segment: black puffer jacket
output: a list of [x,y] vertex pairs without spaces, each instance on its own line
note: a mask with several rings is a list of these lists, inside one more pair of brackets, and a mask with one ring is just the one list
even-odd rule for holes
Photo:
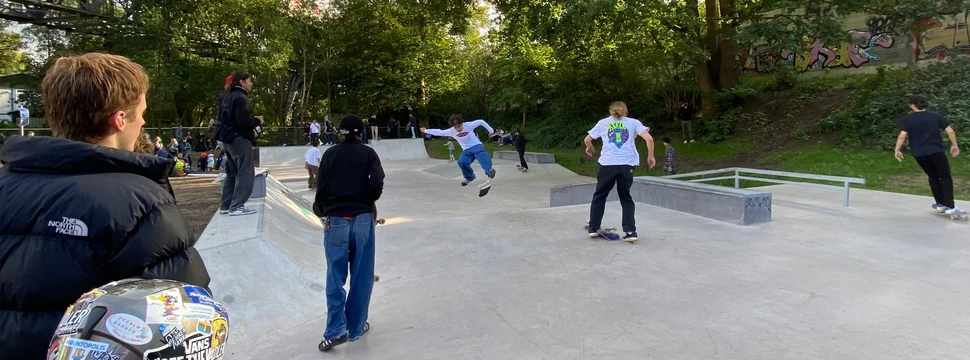
[[54,331],[66,308],[85,292],[111,281],[131,277],[172,279],[208,288],[210,278],[197,250],[188,223],[176,205],[166,176],[173,165],[171,160],[62,139],[18,136],[8,139],[0,155],[0,260],[0,359],[44,359]]

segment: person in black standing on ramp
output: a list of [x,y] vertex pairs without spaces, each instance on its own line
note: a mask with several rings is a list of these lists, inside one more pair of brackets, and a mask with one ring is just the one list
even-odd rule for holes
[[936,202],[932,207],[938,212],[950,215],[962,215],[966,212],[955,205],[951,170],[946,156],[940,131],[946,131],[951,144],[950,151],[951,156],[956,157],[960,154],[955,132],[947,119],[935,112],[927,111],[928,103],[927,99],[921,95],[912,95],[909,100],[909,105],[914,112],[902,118],[899,126],[901,130],[895,146],[895,158],[902,163],[903,155],[900,149],[908,135],[910,139],[910,151],[916,161],[928,176],[930,187]]
[[514,139],[513,143],[519,155],[520,165],[517,166],[520,170],[524,172],[528,170],[528,165],[524,158],[525,149],[525,145],[528,141],[524,135],[520,130],[516,130]]

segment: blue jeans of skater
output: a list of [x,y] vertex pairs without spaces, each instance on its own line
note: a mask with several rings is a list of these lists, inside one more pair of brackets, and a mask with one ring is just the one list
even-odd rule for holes
[[[324,339],[332,339],[347,333],[351,340],[362,335],[368,315],[369,307],[374,281],[375,241],[375,221],[373,213],[364,213],[350,219],[330,216],[324,232],[324,245],[327,262],[327,270],[326,293],[328,314]],[[343,288],[349,274],[350,280],[349,294]]]
[[476,160],[478,161],[485,172],[492,170],[492,163],[491,159],[483,145],[480,144],[463,151],[459,158],[456,160],[462,172],[464,179],[468,181],[475,179],[475,175],[471,167],[471,163]]

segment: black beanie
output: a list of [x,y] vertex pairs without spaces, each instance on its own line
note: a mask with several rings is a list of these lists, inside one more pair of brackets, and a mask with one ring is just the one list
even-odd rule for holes
[[355,115],[348,115],[341,119],[340,123],[339,128],[342,134],[349,134],[362,135],[364,130],[364,126],[363,122],[361,118]]

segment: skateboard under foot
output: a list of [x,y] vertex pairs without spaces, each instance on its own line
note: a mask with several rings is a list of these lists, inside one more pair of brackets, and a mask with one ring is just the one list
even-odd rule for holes
[[[600,237],[609,241],[616,241],[621,239],[621,236],[615,232],[618,230],[614,227],[610,228],[601,228],[598,233],[599,237]],[[589,222],[587,219],[584,229],[589,231]],[[631,244],[637,242],[637,240],[623,240]]]
[[933,209],[933,213],[937,215],[942,216],[950,217],[951,220],[957,220],[970,221],[970,214],[966,213],[966,212],[955,214],[948,214],[934,210]]

